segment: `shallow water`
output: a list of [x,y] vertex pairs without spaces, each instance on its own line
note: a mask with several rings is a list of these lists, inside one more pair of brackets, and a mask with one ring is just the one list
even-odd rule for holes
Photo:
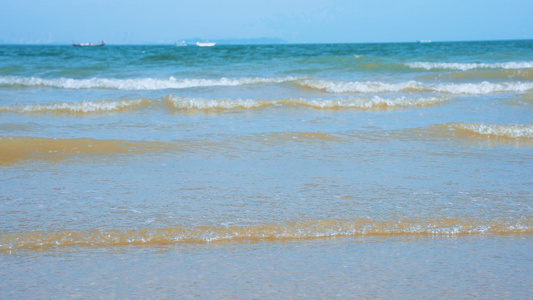
[[294,298],[366,297],[435,298],[527,298],[531,293],[531,269],[533,176],[532,41],[505,41],[463,43],[234,46],[217,46],[210,48],[161,46],[107,46],[95,50],[65,46],[0,46],[0,249],[3,298],[89,297],[113,297]]

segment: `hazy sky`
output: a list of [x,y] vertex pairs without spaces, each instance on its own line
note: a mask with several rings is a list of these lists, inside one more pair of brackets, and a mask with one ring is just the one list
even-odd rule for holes
[[47,43],[96,42],[104,40],[111,44],[168,43],[184,39],[198,38],[215,40],[221,39],[279,38],[291,43],[395,42],[429,39],[436,41],[517,39],[533,39],[533,0],[283,0],[53,0],[0,0],[0,43]]

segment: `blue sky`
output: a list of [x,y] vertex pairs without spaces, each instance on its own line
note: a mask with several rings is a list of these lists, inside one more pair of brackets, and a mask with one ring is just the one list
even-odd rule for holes
[[279,38],[291,43],[351,43],[374,42],[399,42],[426,39],[437,41],[523,39],[533,39],[533,0],[346,0],[190,0],[186,1],[176,0],[0,0],[0,43],[58,43],[106,41],[111,44],[171,43],[178,40],[195,38],[215,40],[223,39]]

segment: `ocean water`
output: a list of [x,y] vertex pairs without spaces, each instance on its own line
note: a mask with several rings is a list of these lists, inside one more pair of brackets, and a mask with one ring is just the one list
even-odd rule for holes
[[193,47],[108,45],[96,48],[0,45],[0,298],[206,298],[210,299],[339,298],[479,298],[525,299],[533,296],[533,41],[286,45]]

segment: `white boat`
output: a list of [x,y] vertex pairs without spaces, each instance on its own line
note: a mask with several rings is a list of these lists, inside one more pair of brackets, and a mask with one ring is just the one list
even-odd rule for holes
[[431,40],[419,40],[416,42],[421,43],[431,43]]
[[197,42],[196,45],[200,47],[211,47],[215,45],[217,43],[213,42]]
[[73,46],[78,47],[95,47],[104,46],[105,44],[105,43],[103,40],[102,42],[97,44],[89,43],[72,43]]

